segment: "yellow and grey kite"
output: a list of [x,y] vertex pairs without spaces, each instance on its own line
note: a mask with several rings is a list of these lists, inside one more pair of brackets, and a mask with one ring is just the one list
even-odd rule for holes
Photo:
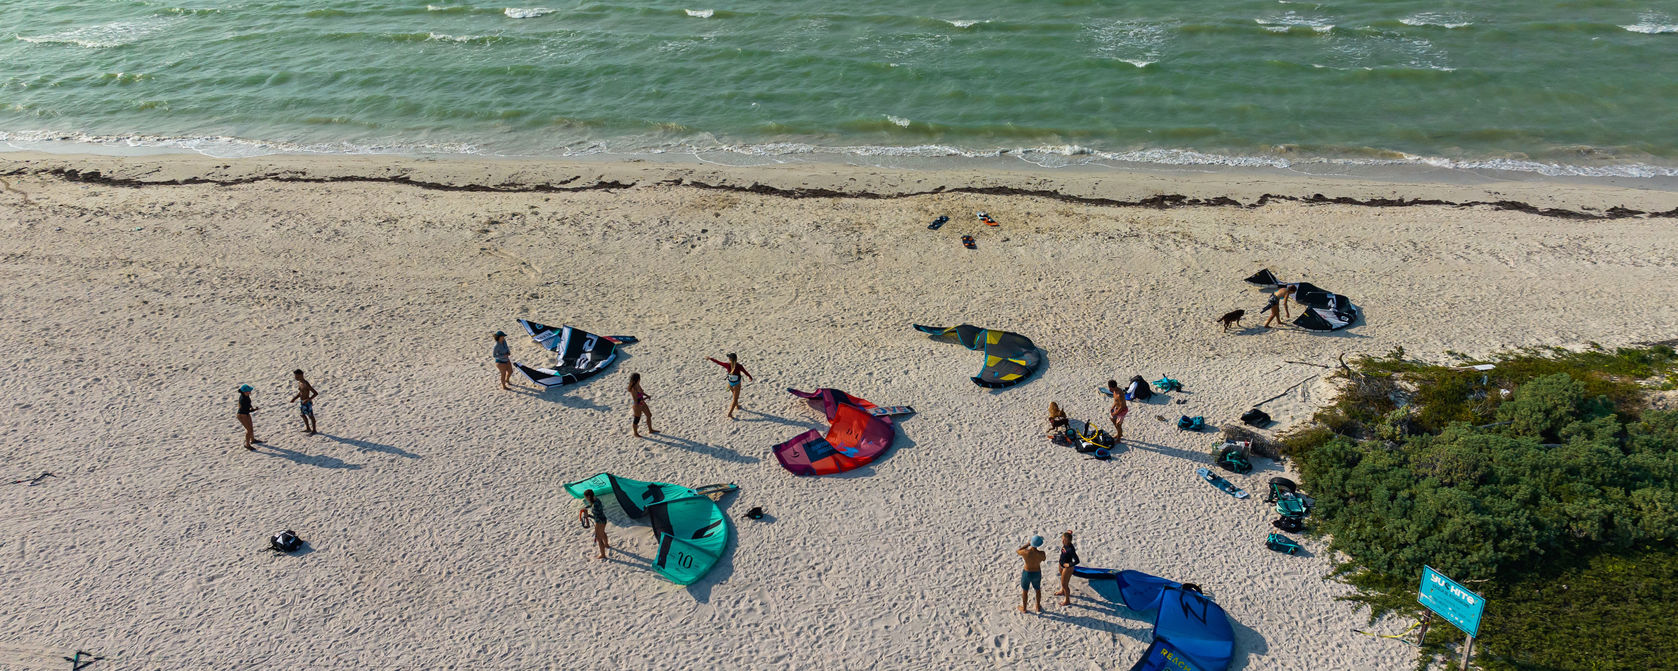
[[1015,385],[1031,375],[1041,363],[1041,354],[1029,337],[1011,332],[981,328],[967,324],[952,327],[935,327],[915,325],[915,328],[930,335],[933,340],[959,344],[972,350],[981,351],[985,354],[985,363],[979,374],[970,379],[977,385],[988,388],[1003,388]]

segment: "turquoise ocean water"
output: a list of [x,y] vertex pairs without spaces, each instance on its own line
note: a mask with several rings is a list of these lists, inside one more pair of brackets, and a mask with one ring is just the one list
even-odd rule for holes
[[1678,175],[1678,0],[1283,1],[1273,0],[921,0],[650,0],[646,2],[551,0],[66,0],[59,2],[0,0],[0,146],[31,147],[48,140],[181,148],[225,156],[279,151],[454,153],[518,156],[681,154],[737,163],[833,158],[868,163],[995,155],[1050,166],[1128,161],[1207,165],[1410,164],[1637,177]]

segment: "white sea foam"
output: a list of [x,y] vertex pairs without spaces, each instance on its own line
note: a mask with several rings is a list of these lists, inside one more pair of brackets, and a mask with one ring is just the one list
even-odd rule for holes
[[130,21],[120,21],[77,28],[46,35],[34,36],[17,35],[17,39],[36,44],[64,44],[90,48],[110,48],[138,42],[162,31],[179,21],[179,18],[152,17]]
[[966,28],[985,23],[990,23],[990,20],[960,20],[944,19],[945,22],[957,28]]
[[1678,33],[1678,24],[1670,16],[1656,12],[1645,12],[1639,16],[1639,22],[1635,24],[1620,26],[1625,30],[1638,33],[1649,34]]
[[490,36],[477,36],[473,35],[463,36],[457,36],[446,34],[433,32],[428,34],[427,41],[444,41],[461,43],[479,41],[492,41],[494,38]]
[[505,8],[504,13],[507,17],[517,19],[525,19],[538,17],[556,12],[558,10],[544,7],[537,7],[533,8]]
[[1421,12],[1399,20],[1402,24],[1413,26],[1431,26],[1452,29],[1464,28],[1473,25],[1471,20],[1463,13]]
[[462,5],[454,5],[450,6],[446,5],[434,5],[428,4],[425,9],[430,12],[460,12],[469,9],[469,7]]
[[1286,32],[1295,27],[1308,28],[1317,33],[1326,33],[1332,31],[1335,25],[1330,18],[1315,16],[1309,16],[1291,11],[1279,15],[1254,19],[1257,24],[1265,27],[1272,32]]
[[698,18],[711,18],[714,14],[714,10],[710,9],[697,10],[687,9],[683,9],[687,16]]
[[890,121],[897,126],[906,128],[910,126],[911,120],[906,118],[887,114],[889,115],[884,115],[886,119]]
[[[1487,170],[1521,172],[1560,177],[1678,178],[1678,167],[1629,163],[1585,166],[1519,159],[1457,159],[1408,155],[1382,159],[1289,157],[1273,155],[1227,155],[1180,149],[1140,149],[1125,151],[1102,151],[1078,145],[1050,145],[1015,148],[973,149],[937,144],[905,146],[855,145],[828,146],[797,142],[782,142],[745,145],[724,144],[702,133],[703,141],[667,141],[653,146],[631,139],[620,142],[586,140],[540,155],[567,157],[612,155],[627,156],[672,154],[749,156],[778,162],[812,156],[875,159],[940,159],[944,158],[1013,159],[1045,167],[1056,167],[1123,163],[1189,167],[1237,167],[1268,168],[1317,173],[1359,166],[1419,166],[1464,170]],[[448,154],[487,156],[528,157],[532,154],[492,153],[470,143],[304,143],[253,140],[223,136],[181,137],[139,136],[102,136],[44,131],[0,132],[0,151],[7,149],[69,152],[112,151],[117,153],[188,152],[221,158],[229,158],[283,154],[400,154],[413,155]]]
[[1153,23],[1131,20],[1094,23],[1086,27],[1086,33],[1091,42],[1094,55],[1100,58],[1123,62],[1140,68],[1160,61],[1165,46],[1169,44],[1175,23]]

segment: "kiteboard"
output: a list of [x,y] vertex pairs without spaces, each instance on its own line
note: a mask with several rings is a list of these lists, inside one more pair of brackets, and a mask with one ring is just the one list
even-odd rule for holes
[[969,235],[963,235],[961,240],[964,247],[970,250],[976,249],[976,245],[973,236]]
[[719,483],[706,485],[694,488],[695,492],[701,495],[710,496],[729,493],[738,490],[738,486],[734,483]]
[[915,411],[911,406],[890,406],[888,407],[876,407],[872,408],[867,411],[869,415],[879,417],[887,417],[914,413]]
[[976,213],[978,219],[989,226],[995,227],[999,225],[997,221],[992,218],[988,213],[980,211]]
[[1249,497],[1248,493],[1221,477],[1212,473],[1208,468],[1200,467],[1196,472],[1205,480],[1222,491],[1238,499],[1244,499]]
[[613,335],[611,336],[603,336],[607,339],[619,344],[633,344],[638,342],[638,338],[634,336],[622,335]]
[[940,216],[929,224],[927,228],[930,230],[937,230],[950,220],[947,216]]

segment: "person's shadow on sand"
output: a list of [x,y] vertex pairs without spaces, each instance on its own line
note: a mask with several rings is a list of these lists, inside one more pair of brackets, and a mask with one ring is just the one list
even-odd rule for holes
[[661,433],[654,435],[644,435],[647,440],[664,445],[676,447],[727,461],[738,463],[756,463],[762,460],[758,458],[740,454],[732,449],[710,445],[689,439],[673,436],[668,433]]
[[271,444],[261,444],[256,451],[260,454],[283,458],[299,464],[331,469],[357,470],[363,467],[359,464],[352,464],[328,455],[310,455],[297,451],[278,447]]
[[343,437],[318,431],[316,435],[333,441],[354,447],[361,451],[375,451],[412,459],[418,459],[422,456],[391,445],[382,444],[364,440]]

